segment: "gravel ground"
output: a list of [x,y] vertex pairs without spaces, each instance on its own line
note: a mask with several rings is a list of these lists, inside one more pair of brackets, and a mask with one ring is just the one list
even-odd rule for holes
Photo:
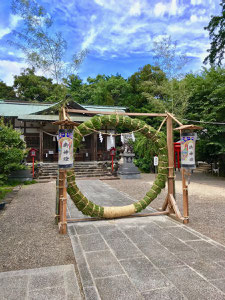
[[1,239],[0,248],[0,272],[5,271],[25,269],[70,264],[75,264],[71,243],[68,235],[59,235],[58,228],[54,223],[55,207],[55,182],[42,184],[38,183],[30,186],[23,186],[12,201],[0,215],[0,235]]
[[[218,178],[203,174],[193,174],[191,178],[191,182],[189,186],[189,209],[190,221],[188,226],[225,245],[225,220],[224,216],[225,206],[225,179]],[[150,188],[155,178],[155,174],[142,174],[141,179],[133,180],[104,181],[106,183],[122,192],[126,193],[138,200],[141,199]],[[182,211],[182,188],[181,175],[178,171],[176,174],[176,199],[179,207]],[[157,209],[161,207],[166,195],[166,189],[161,192],[161,194],[152,202],[151,206]]]

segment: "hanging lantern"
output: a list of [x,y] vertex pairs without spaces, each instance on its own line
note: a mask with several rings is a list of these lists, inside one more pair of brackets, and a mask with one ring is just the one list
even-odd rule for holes
[[72,168],[73,166],[73,130],[69,129],[60,129],[59,132],[58,148],[59,150],[59,161],[58,159],[59,168]]
[[194,132],[181,132],[181,167],[188,169],[194,169],[196,168],[195,159],[195,146],[196,136]]
[[85,139],[83,135],[82,141],[85,142]]
[[175,129],[180,130],[181,138],[181,142],[180,140],[181,146],[181,167],[185,169],[194,169],[196,168],[195,157],[195,145],[197,136],[198,135],[192,131],[197,130],[203,129],[202,128],[202,127],[194,125],[183,125]]

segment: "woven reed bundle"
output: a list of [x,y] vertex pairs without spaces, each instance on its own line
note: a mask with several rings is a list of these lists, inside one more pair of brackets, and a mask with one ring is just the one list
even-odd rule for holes
[[95,130],[99,130],[107,126],[115,127],[119,126],[131,131],[139,130],[140,133],[154,141],[158,150],[159,165],[158,166],[158,173],[152,187],[140,201],[130,205],[118,207],[103,207],[95,204],[86,198],[81,192],[77,186],[75,180],[75,174],[74,169],[67,171],[67,177],[68,185],[67,190],[72,200],[78,209],[80,211],[84,214],[92,217],[111,218],[126,216],[139,212],[146,208],[157,196],[165,186],[165,183],[167,179],[168,167],[167,148],[165,135],[162,133],[157,131],[143,121],[138,119],[132,119],[128,116],[114,115],[104,115],[102,116],[96,116],[76,127],[74,133],[74,154],[79,146],[84,136],[90,134]]

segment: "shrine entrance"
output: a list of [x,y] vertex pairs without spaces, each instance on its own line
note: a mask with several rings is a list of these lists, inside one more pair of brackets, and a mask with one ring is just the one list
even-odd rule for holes
[[[66,196],[68,192],[72,200],[79,210],[84,214],[93,217],[92,219],[109,218],[114,218],[130,216],[138,216],[141,214],[134,214],[139,212],[149,205],[157,196],[165,186],[165,182],[168,181],[168,192],[160,210],[155,213],[144,214],[147,215],[169,215],[174,217],[184,223],[188,223],[189,219],[188,202],[188,189],[185,176],[187,175],[184,169],[182,169],[183,195],[183,214],[179,211],[175,198],[174,154],[173,141],[173,122],[177,123],[181,126],[177,129],[182,131],[183,124],[176,119],[173,115],[168,112],[164,114],[138,113],[117,113],[113,114],[104,112],[103,116],[96,116],[80,125],[70,121],[69,112],[74,110],[66,110],[63,106],[60,115],[60,121],[53,123],[65,128],[74,128],[74,149],[78,148],[84,137],[94,133],[101,133],[101,129],[105,126],[123,127],[133,132],[137,131],[153,141],[157,145],[159,159],[158,174],[152,187],[141,200],[131,205],[119,207],[105,207],[94,204],[83,195],[76,184],[75,179],[75,174],[73,170],[59,169],[58,201],[57,220],[59,227],[60,233],[65,233],[67,222],[79,221],[66,218]],[[131,119],[130,116],[138,116],[163,117],[163,121],[157,131],[143,121],[136,119]],[[165,122],[167,129],[167,137],[160,131]],[[191,129],[201,129],[196,127]],[[66,189],[66,179],[68,185]],[[95,111],[93,114],[99,113]],[[184,128],[187,129],[189,125]],[[77,109],[76,112],[80,113]],[[91,114],[90,110],[88,113]]]

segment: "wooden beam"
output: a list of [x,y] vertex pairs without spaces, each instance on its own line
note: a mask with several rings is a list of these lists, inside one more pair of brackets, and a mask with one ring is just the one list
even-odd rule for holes
[[183,216],[185,220],[185,221],[183,222],[187,224],[189,221],[189,211],[188,194],[188,187],[186,183],[185,174],[185,169],[183,168],[181,169],[182,175],[182,181],[183,197]]
[[40,162],[43,162],[43,128],[41,123],[40,127],[39,136],[39,152]]
[[[156,211],[158,212],[148,213],[142,213],[134,214],[129,216],[121,217],[122,218],[132,218],[139,217],[154,216],[163,215],[167,215],[170,213],[167,211]],[[98,218],[93,218],[89,217],[91,218],[83,218],[73,219],[71,218],[67,219],[67,223],[80,222],[91,221],[108,220],[110,219]]]
[[181,126],[183,126],[183,124],[174,117],[174,115],[168,112],[167,113],[168,117],[169,116],[177,123]]
[[97,161],[97,140],[98,136],[97,138],[97,133],[94,132],[92,135],[92,147],[93,159],[91,158],[92,160]]
[[166,122],[167,118],[168,117],[164,118],[159,127],[157,131],[158,132],[160,132],[161,129],[165,122]]
[[[173,121],[171,117],[171,116],[168,115],[167,120],[167,139],[168,157],[168,169],[169,167],[168,174],[168,197],[171,193],[174,197],[174,154],[173,135]],[[169,210],[171,214],[173,211],[171,209],[170,205],[169,206]],[[169,196],[168,198],[168,202],[170,202]]]
[[127,116],[140,116],[157,117],[166,117],[167,115],[167,113],[129,113],[114,111],[115,112],[109,111],[95,111],[81,110],[71,109],[67,109],[67,112],[70,113],[84,114],[97,115],[95,114],[108,115],[115,114]]
[[182,219],[182,216],[178,207],[176,201],[171,193],[170,195],[169,193],[169,199],[174,211],[176,216],[180,219]]

